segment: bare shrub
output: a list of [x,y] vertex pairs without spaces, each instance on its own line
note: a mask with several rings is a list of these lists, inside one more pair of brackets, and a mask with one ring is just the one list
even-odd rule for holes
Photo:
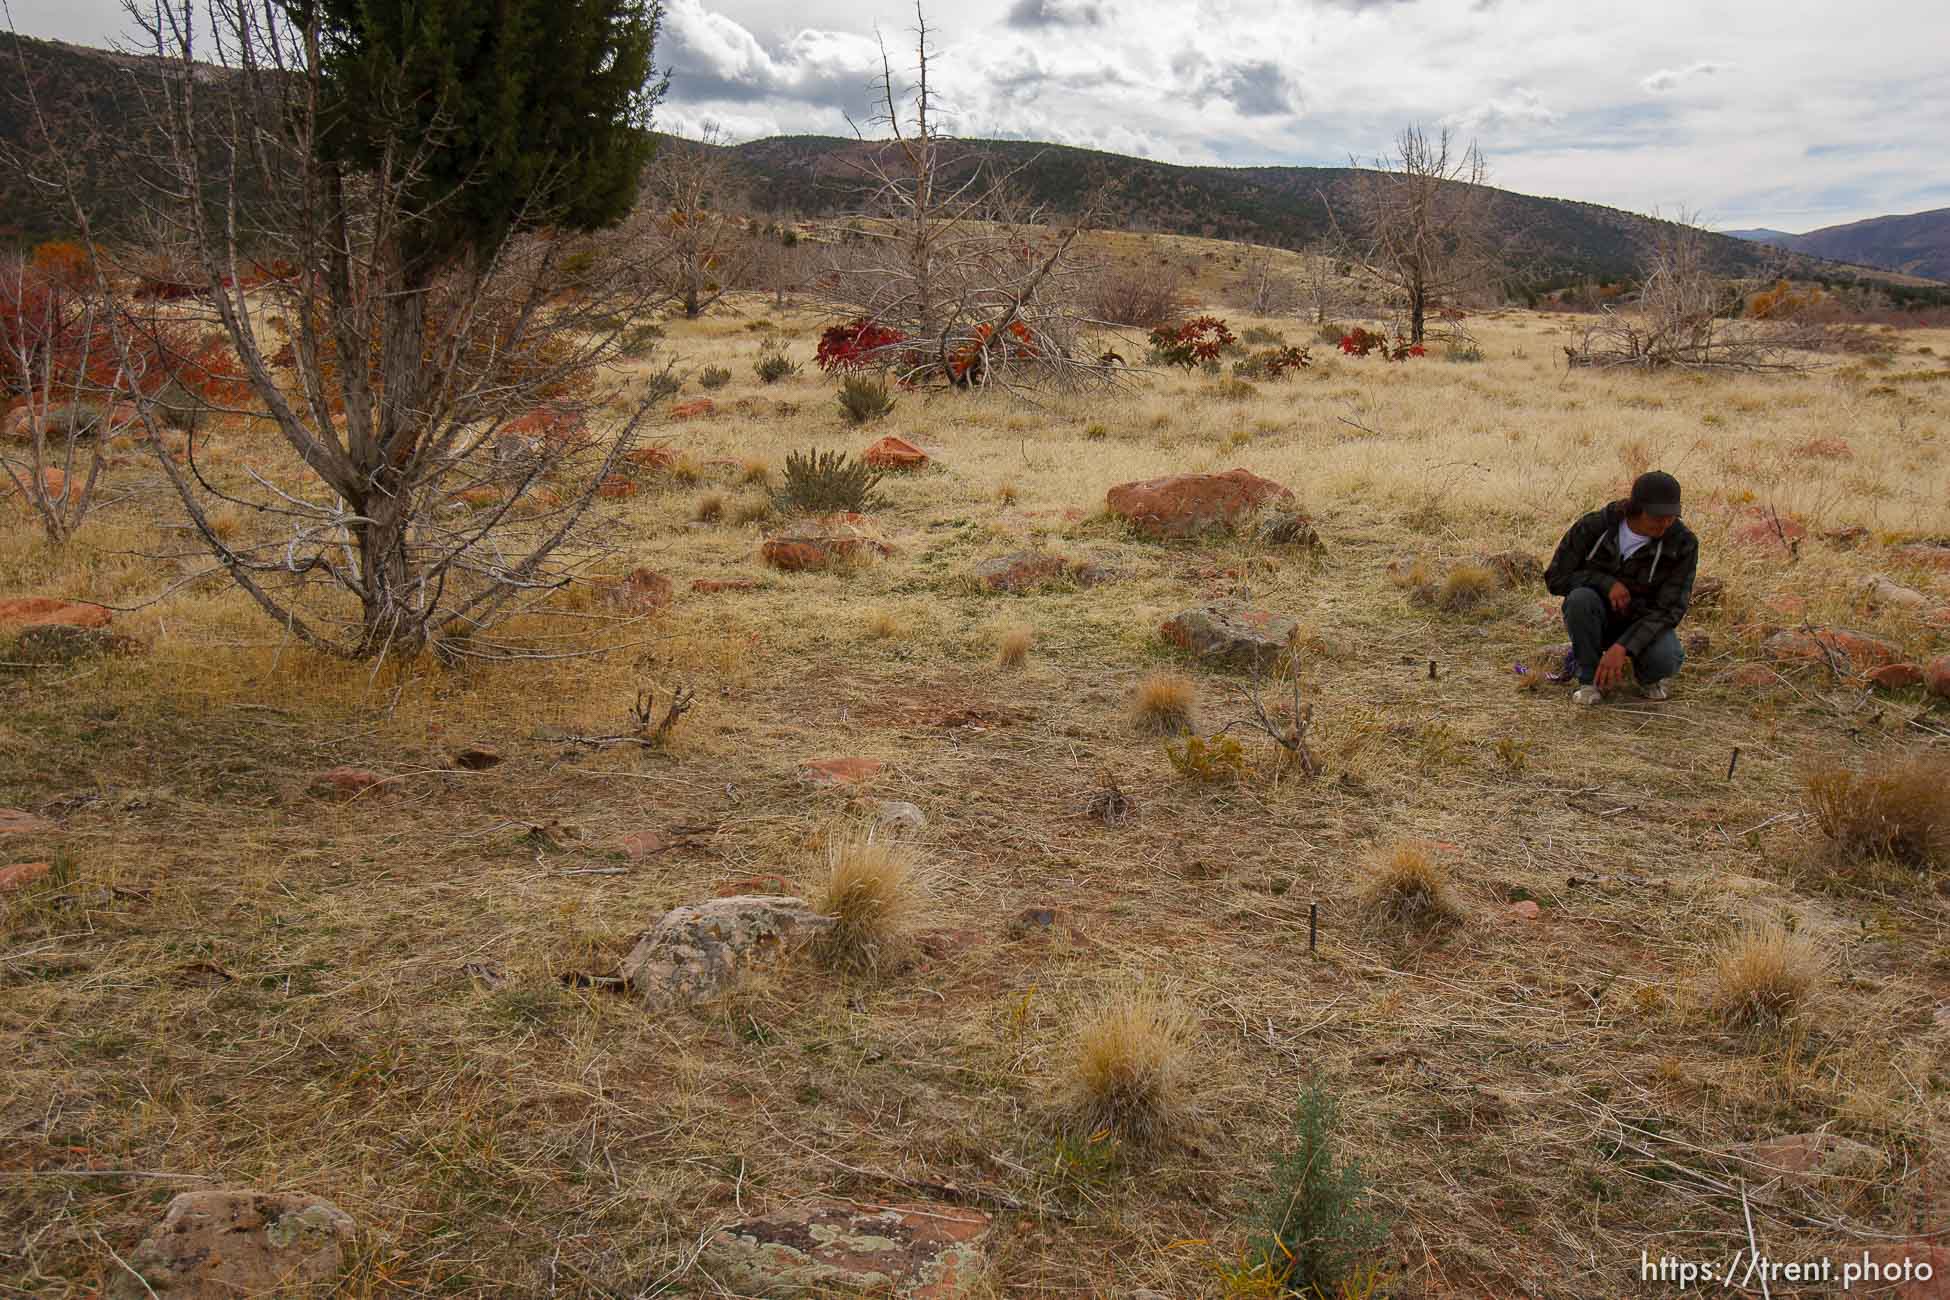
[[1118,266],[1101,268],[1083,289],[1082,308],[1091,319],[1104,323],[1146,329],[1176,323],[1190,310],[1183,272],[1176,268],[1137,268]]
[[1920,868],[1939,863],[1950,848],[1950,759],[1926,752],[1858,772],[1837,768],[1822,768],[1809,773],[1805,781],[1805,798],[1818,828],[1837,852],[1851,857],[1868,856]]

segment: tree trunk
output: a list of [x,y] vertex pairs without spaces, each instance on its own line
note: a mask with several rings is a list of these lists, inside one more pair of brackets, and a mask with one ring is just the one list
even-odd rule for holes
[[1425,318],[1427,303],[1427,292],[1425,284],[1419,281],[1410,286],[1409,295],[1411,335],[1410,339],[1411,345],[1422,345],[1424,338]]
[[366,521],[353,526],[352,533],[358,555],[362,590],[362,632],[358,647],[359,655],[371,657],[397,651],[413,654],[425,637],[425,628],[418,611],[406,603],[411,576],[406,553],[407,534],[412,524],[402,501],[384,491],[374,491],[359,510]]

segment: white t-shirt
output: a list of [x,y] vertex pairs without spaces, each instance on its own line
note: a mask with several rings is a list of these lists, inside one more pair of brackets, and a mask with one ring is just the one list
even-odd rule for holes
[[1628,523],[1621,521],[1618,531],[1617,541],[1621,559],[1629,559],[1637,550],[1650,543],[1653,539],[1636,533],[1630,528]]

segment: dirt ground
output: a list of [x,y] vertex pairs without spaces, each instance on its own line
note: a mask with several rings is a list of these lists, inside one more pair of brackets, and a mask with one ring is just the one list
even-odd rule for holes
[[[1026,403],[1003,395],[911,394],[866,430],[848,425],[817,370],[761,385],[751,365],[766,337],[809,362],[818,321],[756,300],[667,332],[685,367],[728,366],[712,412],[652,430],[684,458],[622,502],[613,576],[646,566],[673,580],[675,603],[644,617],[615,613],[584,583],[558,599],[559,657],[470,666],[336,664],[291,645],[217,577],[115,618],[136,653],[0,674],[0,801],[52,825],[0,838],[0,862],[51,861],[50,876],[0,902],[0,1294],[82,1298],[104,1288],[175,1192],[211,1185],[302,1190],[331,1199],[361,1227],[348,1296],[722,1295],[693,1263],[716,1226],[811,1197],[907,1203],[917,1183],[952,1184],[997,1218],[988,1295],[1227,1296],[1299,1089],[1317,1083],[1342,1101],[1341,1153],[1362,1159],[1391,1228],[1384,1295],[1581,1297],[1677,1293],[1640,1280],[1641,1253],[1722,1260],[1750,1244],[1794,1260],[1919,1239],[1950,1219],[1950,919],[1940,872],[1839,865],[1821,843],[1801,792],[1810,769],[1855,768],[1950,745],[1950,710],[1917,688],[1875,692],[1818,666],[1773,666],[1760,648],[1770,630],[1835,624],[1891,639],[1911,662],[1950,652],[1950,571],[1903,547],[1950,536],[1950,331],[1889,333],[1889,352],[1779,378],[1567,372],[1564,319],[1514,311],[1471,319],[1484,360],[1344,358],[1303,321],[1244,321],[1314,345],[1310,370],[1242,392],[1200,373],[1143,376],[1117,392]],[[1416,601],[1412,582],[1499,551],[1546,558],[1565,526],[1650,466],[1677,473],[1719,597],[1685,622],[1698,639],[1670,700],[1577,708],[1538,676],[1540,650],[1564,639],[1540,582],[1498,587],[1460,613]],[[828,840],[886,798],[918,804],[924,904],[907,961],[867,976],[790,963],[704,1013],[651,1015],[597,981],[666,909],[748,883],[816,893]],[[1323,774],[1276,778],[1268,743],[1243,783],[1186,780],[1126,712],[1135,683],[1161,668],[1193,676],[1202,733],[1242,716],[1232,677],[1184,663],[1157,632],[1171,613],[1228,594],[1300,621],[1299,677]],[[1163,990],[1195,1015],[1196,1086],[1179,1140],[1153,1150],[1067,1140],[1055,1115],[1080,1006],[1138,984]],[[919,443],[935,464],[881,483],[886,560],[836,574],[779,574],[759,564],[764,489],[743,468],[811,445],[856,450],[886,433]],[[138,456],[115,474],[128,493],[54,553],[19,513],[0,513],[0,592],[138,604],[189,571],[172,506]],[[1241,466],[1294,488],[1325,546],[1144,543],[1103,511],[1105,490],[1130,479]],[[1826,964],[1813,994],[1781,1028],[1731,1028],[1714,1007],[1714,956],[1744,927],[1773,920],[1813,939]],[[1453,882],[1461,923],[1429,932],[1378,922],[1360,902],[1373,855],[1402,840],[1428,841]],[[1740,1144],[1821,1129],[1881,1151],[1884,1173],[1790,1195],[1734,1154]],[[970,577],[979,560],[1036,545],[1112,567],[1107,585],[995,595]],[[622,730],[638,690],[697,696],[663,751],[565,740]],[[885,764],[856,791],[807,784],[801,765],[836,756]],[[317,773],[348,764],[392,779],[349,803],[308,793]],[[237,430],[214,440],[216,473],[279,453]],[[1925,594],[1916,609],[1864,602],[1877,575]],[[1134,803],[1116,826],[1088,810],[1108,780]],[[996,662],[1010,628],[1034,634],[1021,666]],[[697,594],[693,580],[731,576],[756,589]],[[451,761],[470,745],[503,759],[476,772]]]

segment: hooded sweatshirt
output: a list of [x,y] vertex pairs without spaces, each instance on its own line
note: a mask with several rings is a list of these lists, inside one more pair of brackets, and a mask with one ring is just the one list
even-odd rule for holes
[[1627,502],[1621,499],[1580,518],[1563,537],[1544,576],[1548,591],[1561,598],[1582,587],[1589,587],[1606,596],[1614,582],[1622,582],[1633,597],[1626,616],[1632,620],[1617,640],[1631,656],[1640,654],[1663,633],[1675,629],[1687,613],[1697,572],[1698,540],[1683,521],[1675,519],[1663,537],[1638,548],[1628,560],[1621,555],[1618,543],[1619,526],[1627,516]]

